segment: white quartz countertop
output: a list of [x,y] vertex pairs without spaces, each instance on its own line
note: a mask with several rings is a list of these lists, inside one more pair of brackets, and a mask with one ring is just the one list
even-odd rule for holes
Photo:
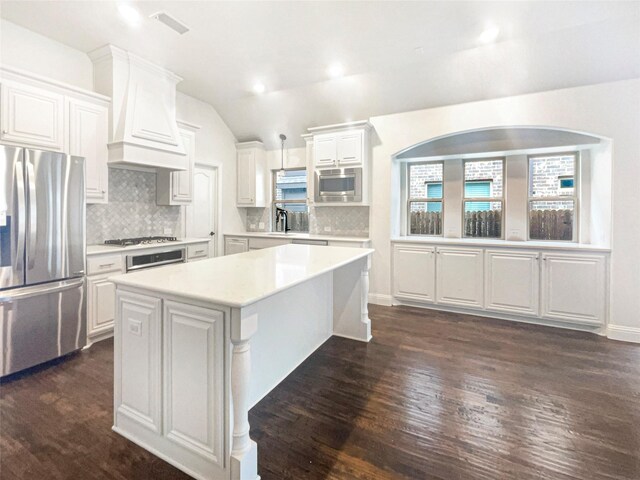
[[418,243],[447,246],[445,245],[489,247],[503,247],[527,249],[541,249],[591,251],[606,252],[610,252],[610,248],[588,244],[581,244],[569,242],[547,241],[514,241],[494,239],[468,238],[451,238],[420,236],[407,236],[395,237],[391,239],[392,243]]
[[110,277],[116,285],[126,286],[178,297],[238,308],[247,306],[310,279],[341,267],[371,254],[375,250],[366,248],[335,247],[289,244],[276,247],[209,259],[196,262],[171,265]]
[[122,253],[137,250],[157,248],[165,248],[197,243],[207,243],[209,240],[205,238],[186,238],[171,242],[144,244],[128,246],[107,245],[103,244],[93,245],[87,245],[86,252],[88,256],[95,255],[113,253]]
[[367,237],[357,237],[341,236],[303,233],[288,233],[286,234],[270,232],[240,232],[238,233],[225,233],[224,236],[233,237],[271,238],[284,239],[300,239],[319,240],[353,242],[367,242],[371,239]]

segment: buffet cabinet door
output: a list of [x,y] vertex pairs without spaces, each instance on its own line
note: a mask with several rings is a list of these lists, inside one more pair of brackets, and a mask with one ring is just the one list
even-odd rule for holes
[[119,422],[119,416],[125,417],[157,434],[161,434],[161,341],[160,337],[161,319],[161,299],[124,291],[117,291],[116,298],[117,312],[115,352],[115,386],[116,426]]
[[175,444],[192,452],[223,468],[224,436],[224,316],[223,312],[165,300],[163,317],[164,371],[164,435]]
[[436,249],[432,246],[400,245],[394,245],[393,268],[393,292],[395,298],[431,303],[435,302],[435,263]]
[[515,250],[508,250],[486,250],[486,259],[485,283],[486,291],[486,308],[492,310],[523,315],[537,316],[539,312],[539,252],[535,251]]
[[482,249],[471,248],[437,247],[436,279],[437,303],[447,305],[477,308],[484,308],[484,265]]

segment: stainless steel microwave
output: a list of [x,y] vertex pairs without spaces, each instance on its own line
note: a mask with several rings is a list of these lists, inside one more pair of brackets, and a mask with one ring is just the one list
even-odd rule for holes
[[316,170],[315,175],[315,202],[319,203],[342,202],[346,203],[362,201],[362,168],[339,168],[337,169]]

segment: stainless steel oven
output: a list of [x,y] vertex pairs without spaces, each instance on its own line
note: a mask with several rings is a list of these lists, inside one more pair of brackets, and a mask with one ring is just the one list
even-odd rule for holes
[[186,261],[185,250],[184,248],[178,248],[169,250],[157,251],[149,253],[140,253],[132,255],[127,255],[126,260],[126,272],[176,263],[182,263]]
[[362,168],[340,168],[338,169],[317,170],[315,174],[315,201],[320,203],[341,202],[346,203],[362,201]]

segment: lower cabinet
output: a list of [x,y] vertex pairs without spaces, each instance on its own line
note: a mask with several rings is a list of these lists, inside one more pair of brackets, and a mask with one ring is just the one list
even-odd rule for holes
[[436,269],[437,289],[437,302],[441,304],[468,307],[482,308],[484,304],[483,250],[473,248],[437,248],[437,265]]
[[606,272],[605,257],[598,255],[588,255],[545,253],[542,257],[543,262],[542,275],[542,317],[550,319],[554,319],[571,322],[601,325],[605,323],[606,301],[606,286],[605,282]]
[[88,323],[87,334],[89,337],[96,336],[103,333],[112,331],[114,325],[115,313],[115,285],[107,279],[114,273],[100,275],[87,277],[87,293]]
[[405,245],[394,245],[393,258],[394,271],[399,273],[394,275],[393,288],[393,295],[400,298],[431,303],[435,302],[435,263],[436,249],[433,247],[428,247]]
[[581,253],[524,249],[487,247],[440,246],[425,244],[409,244],[402,242],[393,245],[393,296],[396,300],[456,307],[514,315],[589,326],[603,326],[606,322],[607,290],[607,254],[595,252]]
[[224,254],[228,255],[246,252],[249,251],[249,244],[247,238],[231,237],[225,237],[225,247]]
[[539,315],[539,252],[508,250],[487,250],[486,255],[486,267],[485,278],[486,296],[485,303],[487,309],[525,315]]

